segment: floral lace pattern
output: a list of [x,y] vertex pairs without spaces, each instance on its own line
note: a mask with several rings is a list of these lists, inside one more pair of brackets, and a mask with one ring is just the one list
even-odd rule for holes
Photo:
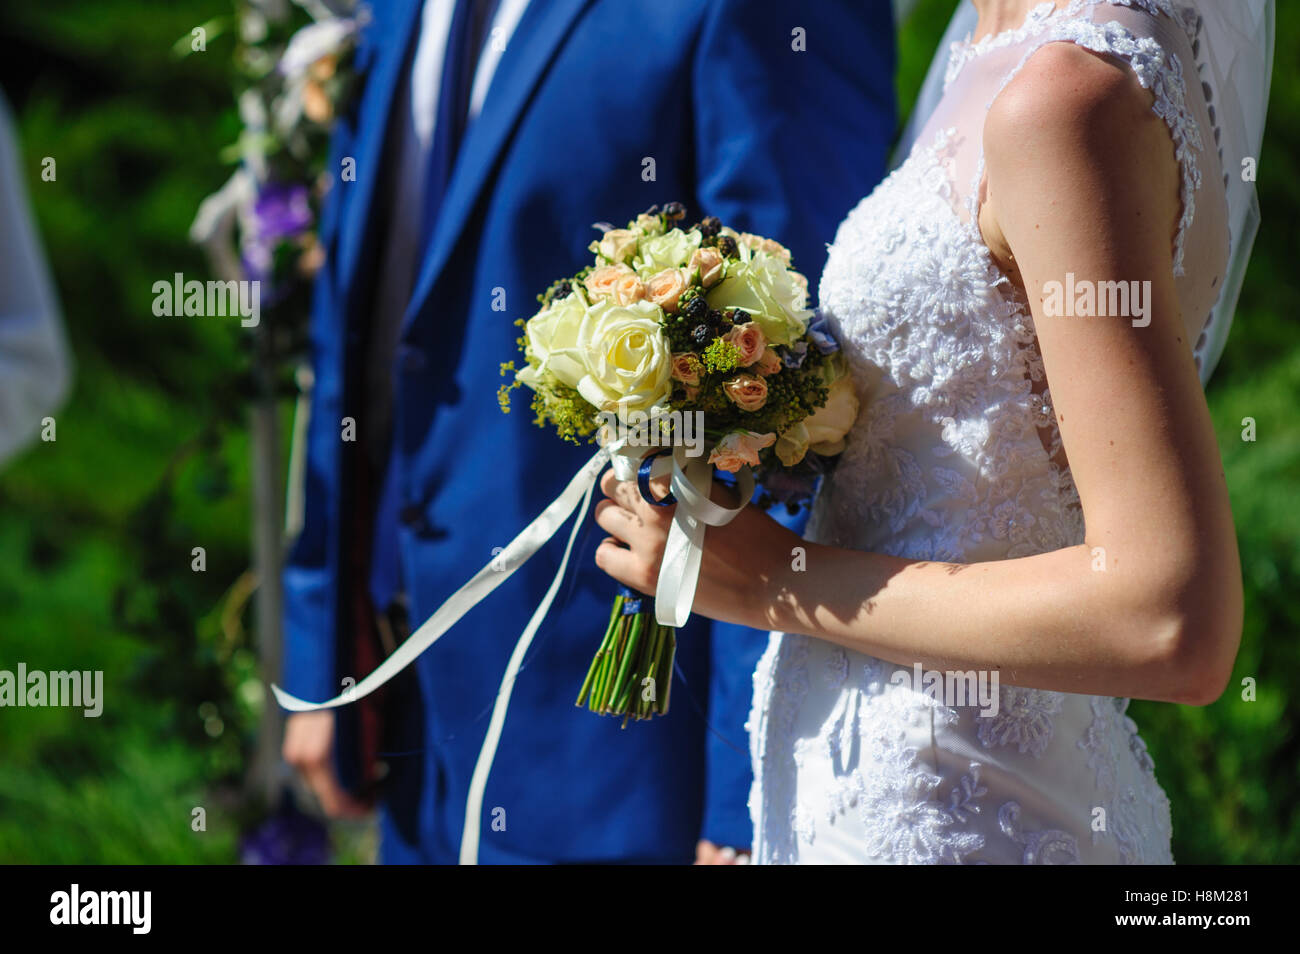
[[[1067,467],[1028,303],[997,266],[980,234],[968,172],[982,163],[979,137],[941,124],[900,166],[847,216],[834,239],[820,286],[820,303],[845,351],[862,407],[846,448],[818,496],[807,536],[833,545],[956,564],[1014,558],[1078,545],[1085,537],[1079,498]],[[883,863],[1170,863],[1169,806],[1124,701],[1000,685],[996,712],[944,705],[896,677],[900,667],[815,640],[777,633],[756,670],[750,728],[755,777],[750,799],[758,863],[793,863],[851,859]],[[1067,7],[1039,6],[1020,29],[958,47],[948,81],[964,77],[982,55],[1006,56],[1010,70],[1052,37],[1108,52],[1130,63],[1168,125],[1184,172],[1184,215],[1179,240],[1194,216],[1200,134],[1184,103],[1182,68],[1153,38],[1079,17],[1105,0],[1076,0]],[[1172,0],[1114,0],[1122,5],[1193,28]]]
[[1062,711],[1064,694],[1035,689],[1012,687],[1000,687],[1000,703],[997,715],[979,718],[978,739],[987,749],[999,746],[1012,746],[1022,753],[1027,753],[1036,758],[1042,758],[1052,740],[1054,731],[1053,717]]

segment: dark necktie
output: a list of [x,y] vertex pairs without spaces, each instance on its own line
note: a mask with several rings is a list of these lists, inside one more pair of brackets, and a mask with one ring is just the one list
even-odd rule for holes
[[[465,128],[474,74],[485,33],[496,6],[495,0],[457,0],[448,34],[439,90],[436,118],[424,186],[424,208],[417,254],[414,259],[417,275],[430,244],[447,185],[450,181],[457,153]],[[369,587],[375,609],[382,613],[396,597],[400,576],[398,561],[398,527],[401,510],[396,448],[398,435],[394,432],[393,443],[376,508]]]
[[427,255],[446,189],[453,172],[457,153],[465,130],[474,74],[486,31],[496,4],[491,0],[457,0],[450,26],[439,91],[437,113],[424,188],[424,210],[419,249]]

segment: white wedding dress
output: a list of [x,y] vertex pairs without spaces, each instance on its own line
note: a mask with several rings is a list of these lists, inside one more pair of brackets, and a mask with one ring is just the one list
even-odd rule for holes
[[[1155,112],[1166,121],[1182,176],[1182,214],[1172,238],[1180,303],[1200,360],[1227,257],[1228,228],[1212,90],[1198,72],[1198,21],[1174,0],[1076,0],[1063,10],[1044,3],[1018,29],[954,45],[942,98],[904,163],[850,213],[837,232],[820,286],[820,301],[849,360],[863,408],[844,453],[816,501],[807,537],[830,544],[917,559],[966,563],[1014,558],[1080,544],[1085,536],[1080,506],[1062,450],[1026,299],[996,267],[976,225],[983,171],[982,130],[988,106],[1028,59],[1048,43],[1069,42],[1124,62],[1153,96]],[[942,705],[890,677],[900,667],[808,637],[775,633],[757,670],[749,728],[755,779],[750,798],[758,863],[1171,863],[1169,804],[1123,699],[1001,686],[998,714]]]

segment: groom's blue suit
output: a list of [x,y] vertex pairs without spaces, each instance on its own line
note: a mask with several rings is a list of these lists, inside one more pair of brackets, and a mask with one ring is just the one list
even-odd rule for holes
[[[552,501],[589,454],[534,426],[520,391],[508,416],[498,409],[499,363],[517,358],[515,319],[533,314],[536,293],[586,262],[595,220],[623,222],[656,203],[683,201],[693,220],[704,213],[781,240],[815,284],[838,221],[881,175],[895,122],[892,81],[894,36],[889,0],[824,0],[796,5],[777,0],[532,0],[504,52],[480,115],[469,126],[416,279],[392,372],[396,396],[394,454],[401,494],[400,578],[417,625]],[[752,839],[745,803],[750,780],[745,731],[753,668],[766,634],[694,621],[679,633],[679,667],[669,716],[626,729],[572,705],[608,617],[615,585],[592,562],[601,534],[588,515],[563,588],[520,674],[484,800],[481,862],[690,861],[697,838],[746,847]],[[374,194],[385,169],[385,130],[420,3],[416,0],[377,1],[356,60],[365,83],[357,106],[340,120],[332,162],[355,159],[356,180],[336,183],[320,227],[328,258],[316,287],[311,326],[315,383],[308,449],[305,523],[286,570],[285,687],[304,699],[334,696],[356,661],[352,573],[354,481],[348,476],[362,443],[340,440],[342,418],[366,427],[360,376],[379,237]],[[386,861],[455,862],[470,779],[507,658],[557,568],[567,528],[418,660],[418,686],[391,716],[409,735],[388,754],[382,853]],[[340,765],[354,767],[356,733],[342,724]]]

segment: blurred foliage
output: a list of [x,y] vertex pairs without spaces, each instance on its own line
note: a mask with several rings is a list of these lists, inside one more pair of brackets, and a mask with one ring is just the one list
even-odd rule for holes
[[[236,859],[238,826],[245,819],[237,785],[263,699],[238,607],[248,561],[247,363],[237,319],[158,319],[151,314],[152,283],[178,272],[204,276],[206,264],[185,237],[198,202],[228,177],[218,152],[238,135],[230,38],[210,36],[206,52],[175,56],[176,42],[231,9],[223,0],[46,0],[5,5],[0,15],[0,81],[19,118],[30,193],[60,291],[77,366],[74,395],[58,417],[58,441],[35,446],[0,474],[0,668],[103,669],[106,707],[98,720],[71,709],[7,709],[0,721],[0,862],[222,862]],[[1132,707],[1174,808],[1175,856],[1182,862],[1294,862],[1300,859],[1299,646],[1300,500],[1300,339],[1292,326],[1300,307],[1291,269],[1300,194],[1300,9],[1282,2],[1270,121],[1258,182],[1265,216],[1228,351],[1208,391],[1237,519],[1246,588],[1246,627],[1232,688],[1213,706],[1199,708],[1135,702]],[[900,39],[900,102],[905,116],[953,7],[952,0],[920,0]],[[344,832],[342,857],[354,860],[369,855],[368,834]],[[40,181],[40,160],[57,159],[57,182]],[[207,808],[207,832],[190,831],[193,807]],[[1240,681],[1258,681],[1258,702],[1241,701]],[[1241,441],[1242,418],[1257,420],[1258,441]],[[190,570],[194,546],[206,548],[207,571]]]
[[[62,301],[76,367],[72,400],[57,413],[57,442],[38,443],[0,476],[0,668],[104,670],[104,715],[87,720],[80,710],[10,709],[0,721],[0,862],[215,862],[235,860],[242,769],[262,702],[254,655],[237,613],[222,621],[226,595],[248,568],[247,358],[238,318],[155,318],[152,285],[176,272],[207,278],[206,263],[185,238],[199,200],[230,175],[217,153],[237,135],[228,39],[212,38],[205,52],[178,58],[172,45],[227,6],[222,2],[56,1],[5,5],[0,17],[0,81],[19,118],[28,189]],[[191,811],[200,805],[207,810],[207,832],[191,831]],[[57,162],[57,180],[41,181],[40,160],[49,155]],[[193,547],[205,548],[206,570],[192,570]]]

